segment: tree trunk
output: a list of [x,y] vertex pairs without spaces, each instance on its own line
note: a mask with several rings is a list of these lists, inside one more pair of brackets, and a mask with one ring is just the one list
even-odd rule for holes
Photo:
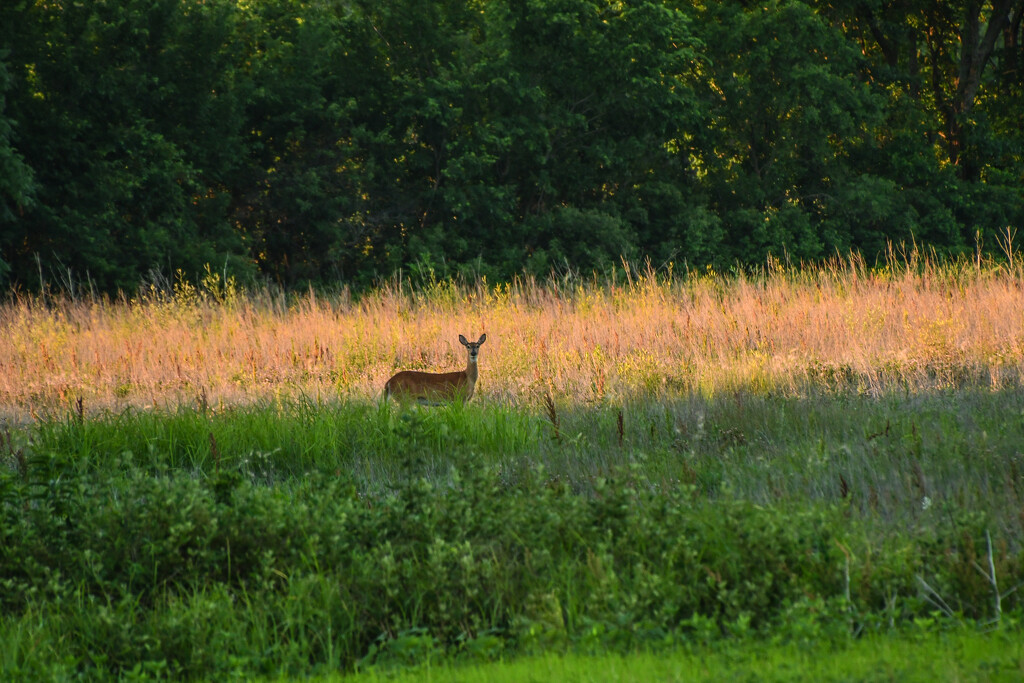
[[966,121],[974,105],[981,83],[982,74],[1000,35],[1019,21],[1024,5],[1024,0],[993,0],[992,9],[982,35],[982,1],[973,0],[967,4],[963,25],[961,27],[961,52],[956,87],[951,100],[943,109],[945,118],[945,134],[951,160],[958,168],[962,177],[972,181],[978,176],[978,165],[964,153],[966,140]]

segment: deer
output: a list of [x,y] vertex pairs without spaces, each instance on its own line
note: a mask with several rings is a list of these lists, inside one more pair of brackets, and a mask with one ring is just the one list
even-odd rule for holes
[[460,400],[466,402],[472,398],[478,376],[477,360],[480,346],[486,341],[486,334],[482,334],[477,342],[470,342],[460,333],[459,340],[467,349],[467,365],[465,370],[445,373],[435,373],[416,371],[401,371],[391,377],[386,383],[384,389],[384,400],[393,397],[398,401],[413,399],[425,404],[437,405],[441,402]]

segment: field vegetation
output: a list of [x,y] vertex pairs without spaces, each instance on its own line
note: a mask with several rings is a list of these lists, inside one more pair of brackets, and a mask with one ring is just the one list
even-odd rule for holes
[[[949,643],[974,655],[942,673],[1012,678],[1020,673],[1019,625],[1024,555],[1024,273],[1014,260],[939,262],[911,251],[873,268],[855,256],[797,270],[774,260],[759,271],[681,272],[624,266],[606,278],[558,277],[502,283],[396,279],[370,294],[246,292],[216,276],[114,300],[70,297],[12,298],[0,308],[0,606],[0,665],[7,676],[49,679],[128,677],[206,678],[329,675],[428,665],[492,678],[489,661],[583,677],[595,665],[614,681],[611,661],[576,658],[610,652],[662,673],[642,652],[754,674],[744,661],[778,661],[794,648],[834,649],[868,679],[936,660]],[[456,336],[485,333],[477,394],[469,405],[400,408],[379,401],[383,382],[397,369],[448,370],[466,362]],[[821,662],[771,668],[779,678],[829,674]],[[892,659],[896,643],[921,645],[901,663]]]
[[182,405],[210,408],[288,399],[373,401],[380,397],[385,380],[398,368],[436,370],[465,367],[458,334],[489,334],[481,355],[480,402],[508,406],[538,406],[550,398],[557,404],[608,406],[635,400],[695,396],[709,398],[734,393],[799,397],[826,392],[878,397],[894,392],[919,393],[971,387],[995,391],[1019,386],[1024,364],[1024,279],[1021,268],[963,261],[941,266],[914,250],[871,269],[856,255],[802,271],[774,262],[754,273],[676,272],[626,266],[608,280],[567,275],[539,283],[531,277],[492,286],[483,280],[464,285],[427,274],[411,282],[399,278],[356,300],[344,290],[336,294],[245,294],[213,272],[196,286],[181,278],[169,292],[150,288],[130,300],[17,297],[1,308],[0,401],[7,419],[56,416],[70,410],[172,409]]

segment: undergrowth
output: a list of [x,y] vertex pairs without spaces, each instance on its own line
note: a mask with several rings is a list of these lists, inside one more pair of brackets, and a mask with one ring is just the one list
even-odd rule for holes
[[710,402],[644,403],[577,412],[552,403],[553,414],[473,406],[401,411],[375,405],[288,405],[164,416],[131,411],[94,421],[70,417],[4,436],[0,491],[0,595],[4,674],[37,678],[296,676],[447,659],[482,660],[562,650],[631,652],[747,638],[836,643],[928,623],[962,621],[1008,627],[1021,612],[1018,585],[1024,578],[1019,530],[1020,446],[1019,394],[976,394],[884,401],[812,402],[733,396]]

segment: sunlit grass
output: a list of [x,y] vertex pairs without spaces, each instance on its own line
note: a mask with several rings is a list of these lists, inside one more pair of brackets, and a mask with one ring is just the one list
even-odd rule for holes
[[1024,277],[1021,270],[963,262],[940,264],[916,257],[871,270],[857,256],[795,271],[774,266],[753,274],[628,272],[613,279],[554,278],[544,283],[526,279],[509,284],[430,282],[416,288],[398,280],[356,300],[349,296],[244,294],[200,287],[118,301],[17,298],[0,307],[0,404],[6,417],[20,420],[72,410],[166,409],[186,405],[208,408],[300,397],[316,400],[377,400],[387,377],[399,368],[441,370],[463,367],[465,360],[457,335],[488,333],[488,344],[481,355],[478,402],[539,405],[545,395],[576,404],[620,403],[639,396],[716,395],[736,391],[797,396],[820,390],[878,395],[892,390],[919,391],[965,386],[996,388],[1019,385],[1024,365]]

